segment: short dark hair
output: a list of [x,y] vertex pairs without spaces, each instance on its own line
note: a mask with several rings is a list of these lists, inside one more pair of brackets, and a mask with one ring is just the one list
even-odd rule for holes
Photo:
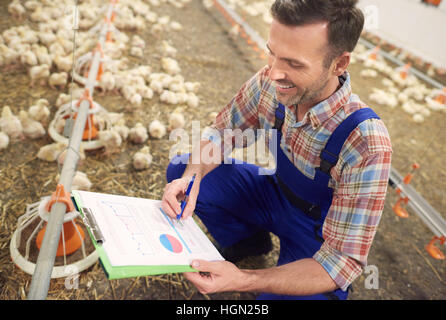
[[276,0],[271,7],[271,13],[273,18],[282,24],[290,26],[299,26],[315,22],[324,21],[328,21],[328,37],[329,49],[324,60],[324,66],[328,68],[333,60],[345,51],[350,52],[354,50],[364,26],[364,16],[361,10],[356,7],[357,0]]

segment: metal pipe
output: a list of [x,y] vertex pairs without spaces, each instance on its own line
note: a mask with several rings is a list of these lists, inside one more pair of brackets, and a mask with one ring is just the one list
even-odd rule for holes
[[[418,70],[412,67],[411,66],[410,72],[424,81],[437,88],[441,89],[446,85],[444,85]],[[380,49],[379,52],[380,55],[399,66],[402,66],[406,64],[406,63],[395,57],[384,51]],[[370,49],[376,47],[374,44],[362,38],[360,38],[358,43],[361,43]]]
[[[51,209],[45,233],[36,264],[27,298],[29,300],[38,300],[45,299],[47,296],[61,232],[65,213],[67,208],[65,204],[60,202],[55,202]],[[78,110],[78,114],[73,127],[72,134],[69,140],[69,145],[58,184],[62,184],[67,191],[71,191],[71,187],[79,156],[75,150],[80,150],[80,147],[90,105],[88,101],[83,100],[80,105]],[[99,68],[101,56],[100,52],[96,51],[93,58],[85,88],[89,90],[90,96],[93,95],[95,83]],[[105,22],[100,34],[99,42],[103,47],[105,40],[108,26]],[[109,6],[107,13],[108,22],[114,10],[114,1]]]

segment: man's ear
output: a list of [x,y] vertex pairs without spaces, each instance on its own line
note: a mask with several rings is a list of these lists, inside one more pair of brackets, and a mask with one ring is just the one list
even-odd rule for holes
[[333,73],[337,76],[341,76],[346,70],[349,65],[351,56],[351,53],[346,51],[339,56],[335,59],[335,63]]

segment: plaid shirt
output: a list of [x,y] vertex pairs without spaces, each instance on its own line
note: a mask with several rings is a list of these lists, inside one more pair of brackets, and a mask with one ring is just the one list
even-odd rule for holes
[[[331,179],[329,185],[334,189],[333,198],[322,229],[324,241],[319,251],[314,254],[313,258],[320,263],[339,287],[344,291],[362,272],[362,267],[367,266],[367,257],[383,210],[390,171],[392,150],[388,132],[382,121],[377,119],[370,119],[361,123],[349,136],[343,146],[337,164],[331,170]],[[347,71],[340,79],[343,86],[330,97],[310,109],[301,121],[297,122],[293,106],[287,106],[285,119],[282,130],[283,134],[280,146],[295,167],[309,178],[314,178],[316,169],[320,163],[320,154],[332,132],[350,114],[359,109],[367,107],[357,96],[351,93],[350,77]],[[240,90],[218,115],[211,128],[219,131],[222,137],[223,129],[270,129],[274,127],[275,108],[278,103],[273,83],[269,77],[269,68],[266,66],[242,86]],[[215,135],[211,136],[204,137],[224,145],[224,141],[215,141]]]

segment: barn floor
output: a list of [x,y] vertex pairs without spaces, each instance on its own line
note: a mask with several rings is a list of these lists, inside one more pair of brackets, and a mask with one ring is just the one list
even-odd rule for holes
[[[209,114],[223,107],[244,82],[265,63],[241,38],[233,39],[228,33],[230,27],[216,10],[206,10],[201,1],[194,0],[181,10],[166,3],[152,9],[160,15],[167,15],[184,26],[181,32],[170,31],[156,38],[148,30],[139,34],[147,43],[143,59],[131,58],[132,64],[149,64],[155,72],[160,70],[157,48],[163,39],[169,39],[178,50],[177,57],[186,80],[201,82],[199,94],[200,102],[199,107],[187,109],[187,130],[191,130],[191,121],[200,120],[203,127],[209,124]],[[424,249],[433,235],[413,211],[408,219],[400,219],[391,211],[396,199],[395,190],[388,188],[388,197],[379,228],[369,256],[369,263],[379,269],[379,289],[366,289],[365,282],[367,275],[363,275],[354,282],[350,299],[446,299],[446,262],[432,259]],[[42,139],[12,142],[7,149],[0,152],[0,299],[25,299],[32,278],[12,263],[9,251],[9,243],[16,226],[18,217],[24,214],[27,205],[39,201],[41,197],[49,195],[56,189],[58,164],[41,161],[35,156],[40,147],[53,141],[48,135]],[[446,165],[443,160],[446,147],[445,113],[435,113],[422,123],[415,123],[411,117],[398,108],[390,109],[371,102],[368,97],[372,87],[382,88],[380,79],[360,78],[359,73],[363,68],[358,62],[349,68],[352,77],[353,91],[373,107],[388,126],[394,148],[393,167],[404,176],[413,162],[418,162],[421,168],[414,178],[413,186],[430,204],[446,218],[443,209],[446,205]],[[81,273],[77,290],[65,289],[65,279],[52,279],[47,299],[254,299],[255,293],[227,293],[202,295],[179,274],[175,274],[108,281],[98,263]],[[93,184],[91,191],[160,199],[166,182],[164,174],[169,158],[169,149],[174,143],[167,136],[159,140],[149,139],[148,144],[154,159],[150,168],[142,172],[134,170],[131,164],[132,155],[142,147],[126,141],[121,147],[121,152],[104,158],[100,152],[89,152],[79,169],[87,174]],[[16,115],[20,109],[27,109],[37,98],[45,98],[54,103],[60,91],[41,86],[29,87],[29,79],[24,69],[0,72],[0,107],[8,104]],[[140,122],[147,124],[155,118],[166,124],[175,106],[160,102],[157,94],[150,100],[144,100],[142,107],[132,112],[127,111],[128,102],[118,95],[108,94],[104,96],[95,95],[94,99],[109,111],[124,112],[128,126]],[[273,266],[276,262],[279,247],[275,238],[275,249],[267,256],[243,260],[239,267],[254,268]],[[0,0],[0,33],[19,22],[11,18],[7,11],[8,0]],[[255,17],[247,17],[248,22],[266,38],[268,28]]]

